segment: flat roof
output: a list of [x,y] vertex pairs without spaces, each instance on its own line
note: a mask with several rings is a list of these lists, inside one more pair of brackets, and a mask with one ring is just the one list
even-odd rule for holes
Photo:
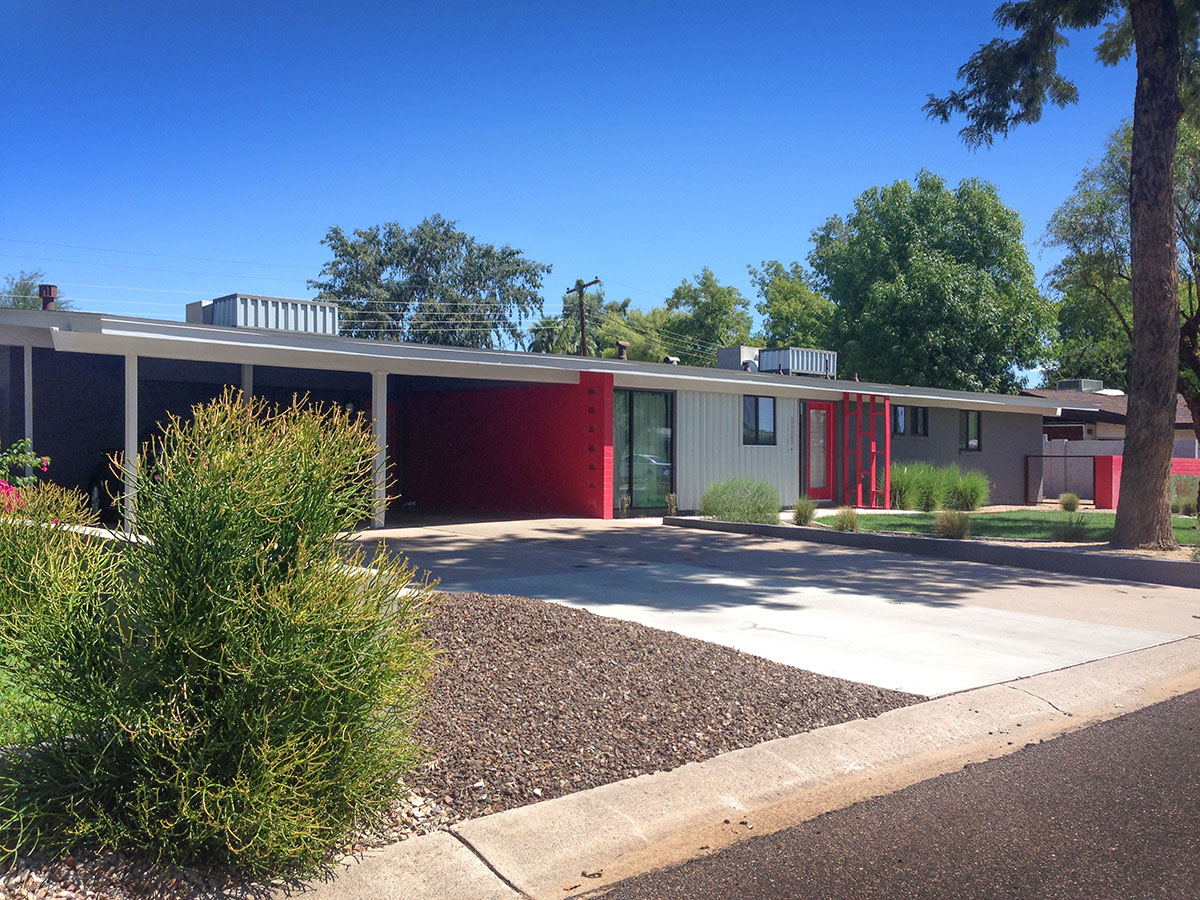
[[1045,398],[894,385],[591,357],[568,356],[381,341],[276,330],[218,326],[65,310],[0,309],[0,343],[49,347],[60,351],[314,369],[545,383],[577,383],[581,372],[611,373],[618,388],[750,394],[817,400],[840,400],[845,393],[885,397],[902,404],[1057,416],[1061,408]]

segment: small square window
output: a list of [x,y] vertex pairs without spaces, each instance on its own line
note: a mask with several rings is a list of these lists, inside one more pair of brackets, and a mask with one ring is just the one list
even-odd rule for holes
[[743,445],[776,445],[775,412],[775,397],[743,396]]
[[960,414],[960,442],[959,447],[960,451],[971,452],[981,451],[982,447],[981,438],[981,412],[977,410],[962,410]]

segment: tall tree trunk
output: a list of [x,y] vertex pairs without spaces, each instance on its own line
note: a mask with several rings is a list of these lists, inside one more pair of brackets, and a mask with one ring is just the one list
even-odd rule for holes
[[1181,105],[1179,98],[1179,26],[1174,0],[1129,0],[1129,11],[1136,50],[1137,70],[1132,147],[1130,197],[1133,318],[1133,349],[1130,367],[1129,400],[1119,506],[1111,546],[1175,548],[1170,509],[1170,479],[1179,355],[1179,307],[1176,238],[1173,198],[1174,162]]

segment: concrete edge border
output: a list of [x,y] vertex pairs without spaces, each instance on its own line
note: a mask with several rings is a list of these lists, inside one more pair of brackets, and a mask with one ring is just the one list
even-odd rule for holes
[[663,525],[703,530],[752,535],[901,553],[934,558],[959,560],[1080,576],[1193,588],[1200,588],[1200,565],[1187,561],[1085,553],[1047,548],[1036,548],[925,536],[911,536],[865,532],[840,532],[804,526],[734,523],[676,516],[663,518]]
[[646,775],[464,822],[451,829],[371,852],[337,879],[312,886],[305,895],[312,900],[469,896],[540,900],[601,894],[618,881],[690,859],[931,778],[958,770],[1200,688],[1200,638],[1188,637],[1163,645],[923,702],[867,720],[856,720],[735,751],[667,772]]

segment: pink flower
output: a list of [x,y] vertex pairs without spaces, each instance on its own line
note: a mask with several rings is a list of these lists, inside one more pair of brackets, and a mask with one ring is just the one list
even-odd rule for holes
[[6,481],[0,479],[0,505],[5,513],[10,513],[21,507],[23,504],[17,489]]

